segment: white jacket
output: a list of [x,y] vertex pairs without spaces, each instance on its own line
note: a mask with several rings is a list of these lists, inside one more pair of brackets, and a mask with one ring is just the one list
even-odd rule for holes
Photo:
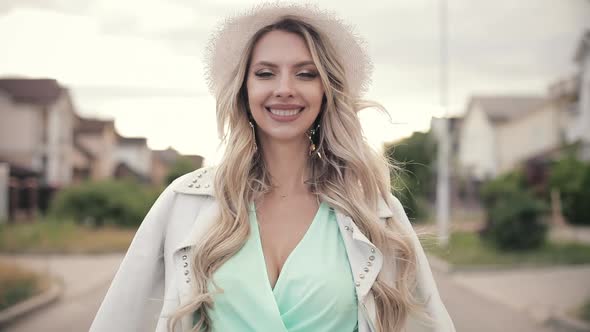
[[[167,317],[182,303],[186,302],[189,297],[192,274],[188,253],[219,215],[218,205],[214,196],[213,179],[215,167],[200,169],[182,176],[165,189],[150,210],[141,224],[90,328],[91,332],[142,331],[166,332]],[[335,209],[337,219],[357,287],[359,332],[375,332],[375,304],[371,287],[380,271],[385,276],[394,276],[394,265],[386,263],[380,251],[363,235],[350,217]],[[377,213],[381,219],[392,217],[410,232],[417,252],[418,266],[418,294],[421,299],[427,299],[426,310],[434,320],[429,325],[409,316],[406,332],[428,331],[453,332],[455,328],[440,297],[424,252],[400,203],[394,196],[390,195],[386,201],[380,200]],[[185,317],[174,332],[191,330],[191,318]]]

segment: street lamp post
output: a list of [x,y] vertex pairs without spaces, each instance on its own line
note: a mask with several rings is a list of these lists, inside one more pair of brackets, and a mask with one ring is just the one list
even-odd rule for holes
[[436,203],[438,238],[438,244],[441,246],[447,246],[449,237],[448,231],[449,227],[450,202],[449,197],[449,161],[450,145],[448,113],[448,45],[447,0],[440,0],[439,12],[440,34],[440,82],[439,87],[440,105],[443,115],[440,120],[439,127],[437,161],[437,180]]

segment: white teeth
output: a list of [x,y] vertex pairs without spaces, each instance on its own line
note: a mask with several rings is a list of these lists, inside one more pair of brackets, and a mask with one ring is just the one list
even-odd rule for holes
[[285,110],[269,109],[271,113],[275,114],[273,115],[284,116],[291,116],[296,114],[301,110],[299,109],[289,110]]

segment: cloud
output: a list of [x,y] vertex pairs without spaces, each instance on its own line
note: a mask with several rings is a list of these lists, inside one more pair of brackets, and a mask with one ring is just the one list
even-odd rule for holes
[[[125,1],[97,0],[82,2],[62,0],[23,0],[10,3],[0,1],[0,37],[3,47],[0,57],[0,73],[55,77],[73,88],[77,103],[83,111],[114,117],[123,132],[147,136],[158,147],[166,141],[191,153],[211,153],[209,146],[191,142],[211,133],[198,127],[215,128],[214,118],[208,117],[215,107],[203,80],[202,51],[213,29],[225,17],[248,8],[257,1],[129,0]],[[460,111],[471,93],[544,93],[546,86],[554,80],[568,75],[575,69],[572,56],[583,30],[590,27],[590,2],[583,0],[558,1],[550,0],[495,1],[474,0],[470,1],[449,1],[449,65],[450,107],[453,112]],[[388,120],[373,112],[363,112],[361,118],[370,141],[391,140],[395,136],[427,128],[431,115],[439,113],[439,2],[430,0],[372,1],[371,6],[358,2],[327,0],[319,3],[320,7],[330,9],[355,26],[357,33],[366,39],[369,53],[375,64],[373,82],[367,97],[382,103],[388,110],[395,124],[382,125]],[[182,119],[181,130],[173,133],[157,126],[175,118]],[[150,122],[137,121],[146,116]]]

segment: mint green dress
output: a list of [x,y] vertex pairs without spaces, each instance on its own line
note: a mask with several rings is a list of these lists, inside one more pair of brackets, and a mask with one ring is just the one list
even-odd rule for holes
[[[311,224],[302,239],[286,260],[274,288],[271,288],[264,259],[254,204],[250,204],[249,220],[251,227],[250,235],[244,246],[215,272],[213,278],[216,284],[225,291],[214,295],[214,306],[209,312],[213,332],[310,332],[314,331],[337,332],[356,331],[358,318],[356,293],[349,262],[333,209],[322,202]],[[215,290],[211,284],[210,290]]]

